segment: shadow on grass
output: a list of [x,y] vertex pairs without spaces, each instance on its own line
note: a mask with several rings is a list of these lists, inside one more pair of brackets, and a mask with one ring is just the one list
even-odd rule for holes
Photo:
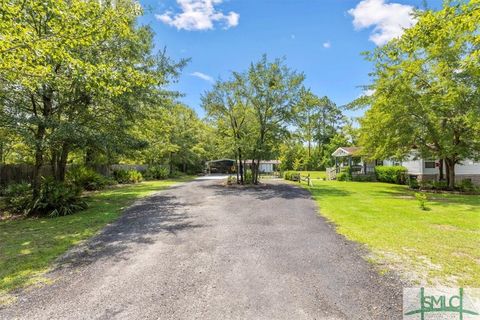
[[164,233],[175,234],[179,232],[204,227],[201,225],[192,223],[187,213],[183,208],[182,204],[177,202],[175,197],[158,194],[148,198],[127,209],[123,215],[113,223],[102,230],[100,234],[87,241],[87,242],[71,250],[57,261],[56,269],[66,267],[76,267],[90,264],[102,259],[112,259],[115,261],[126,260],[129,252],[136,249],[136,244],[150,244],[155,242],[155,236]]

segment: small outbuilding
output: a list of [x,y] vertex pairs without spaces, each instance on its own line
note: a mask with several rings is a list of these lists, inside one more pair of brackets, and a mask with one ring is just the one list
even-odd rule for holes
[[206,170],[208,174],[222,173],[223,174],[230,174],[235,172],[235,160],[229,159],[220,159],[218,160],[213,160],[206,162]]

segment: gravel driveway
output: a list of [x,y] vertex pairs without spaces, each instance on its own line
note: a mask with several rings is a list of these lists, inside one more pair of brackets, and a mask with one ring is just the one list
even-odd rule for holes
[[277,182],[262,188],[243,189],[223,187],[220,180],[198,180],[173,187],[135,204],[118,220],[89,242],[74,249],[60,261],[57,269],[48,276],[54,280],[53,284],[21,293],[17,303],[0,311],[0,319],[253,319],[401,319],[401,284],[394,279],[378,275],[372,267],[362,259],[363,250],[335,233],[334,228],[316,214],[316,206],[305,189]]

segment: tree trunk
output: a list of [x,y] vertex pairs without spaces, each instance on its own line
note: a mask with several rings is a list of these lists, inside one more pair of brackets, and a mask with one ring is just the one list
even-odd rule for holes
[[40,195],[41,179],[41,169],[43,165],[43,140],[45,133],[45,126],[41,123],[38,127],[35,137],[35,161],[33,173],[32,184],[33,199],[37,199]]
[[240,165],[239,164],[239,158],[237,153],[235,160],[235,165],[236,171],[235,169],[236,176],[236,180],[237,184],[240,184],[240,180],[239,169]]
[[243,160],[243,175],[242,179],[244,184],[246,180],[247,169],[245,168],[247,168],[247,164],[246,160]]
[[455,160],[446,158],[445,161],[445,162],[447,169],[447,180],[448,188],[450,189],[454,189],[455,185]]
[[445,179],[444,174],[444,160],[442,159],[440,159],[439,166],[439,181],[443,181]]
[[311,154],[311,141],[309,138],[308,143],[308,160],[306,164],[306,169],[307,171],[310,170]]
[[5,159],[4,152],[5,154],[4,147],[4,143],[2,142],[0,142],[0,164],[5,164]]
[[69,147],[67,143],[64,143],[61,152],[60,157],[57,162],[57,166],[56,175],[55,177],[56,181],[63,182],[65,181],[66,169],[69,151]]
[[252,181],[253,184],[256,184],[256,166],[255,161],[253,158],[251,164]]
[[[39,120],[35,135],[35,149],[34,153],[35,161],[32,182],[32,194],[34,199],[38,198],[40,194],[41,182],[41,169],[44,163],[44,146],[43,146],[47,128],[45,122],[50,119],[52,113],[53,105],[53,91],[49,88],[43,87],[44,91],[42,97],[42,114],[43,118],[36,120]],[[37,104],[32,96],[32,102],[34,110],[37,110]]]
[[53,148],[51,150],[51,159],[50,163],[52,172],[52,176],[57,180],[58,170],[58,150]]
[[[239,168],[238,172],[240,177],[240,184],[244,185],[244,166],[242,160],[242,153],[241,148],[238,148],[238,152]],[[238,177],[238,175],[236,176]],[[238,178],[237,179],[238,182]]]

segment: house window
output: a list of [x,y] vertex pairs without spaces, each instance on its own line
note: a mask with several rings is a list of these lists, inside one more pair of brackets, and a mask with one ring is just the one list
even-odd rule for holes
[[375,163],[376,161],[375,165],[378,166],[383,166],[384,164],[383,160],[376,160]]
[[436,162],[433,160],[426,160],[424,163],[424,167],[427,169],[432,169],[436,168]]

